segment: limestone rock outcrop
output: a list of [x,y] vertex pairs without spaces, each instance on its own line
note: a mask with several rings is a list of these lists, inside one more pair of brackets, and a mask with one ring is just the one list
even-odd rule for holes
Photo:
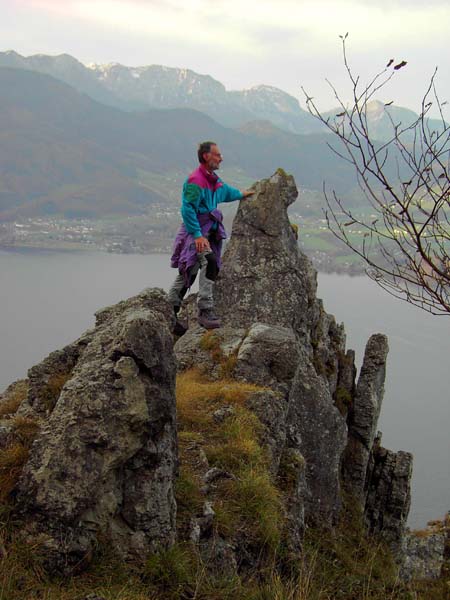
[[445,570],[448,574],[448,565],[450,558],[450,513],[448,513],[442,522],[438,520],[430,522],[425,530],[417,531],[408,531],[404,537],[403,546],[403,552],[404,560],[401,569],[401,575],[404,580],[409,581],[413,579],[425,580],[430,579],[436,579],[441,576],[445,576]]
[[362,503],[364,503],[367,468],[370,454],[375,438],[378,419],[384,394],[384,385],[386,370],[386,361],[389,349],[387,337],[378,333],[370,338],[365,349],[365,354],[353,401],[347,418],[348,426],[348,442],[343,463],[343,480],[348,491]]
[[[223,357],[232,358],[232,377],[255,383],[276,393],[277,400],[261,395],[261,403],[254,402],[252,408],[264,425],[266,442],[272,458],[271,468],[275,474],[281,471],[285,461],[294,456],[297,473],[289,493],[289,513],[293,538],[299,542],[305,524],[333,527],[339,518],[343,495],[342,482],[361,512],[365,510],[368,527],[386,536],[386,540],[396,547],[403,534],[409,506],[409,488],[411,473],[411,457],[406,453],[394,454],[374,446],[377,423],[384,391],[385,368],[388,349],[386,336],[375,334],[368,343],[363,367],[357,384],[354,352],[345,348],[345,330],[324,309],[322,301],[316,297],[317,275],[307,257],[299,250],[286,210],[298,197],[294,179],[279,169],[272,177],[254,184],[254,195],[240,203],[223,259],[223,266],[215,288],[215,304],[225,326],[215,334]],[[219,376],[217,366],[201,345],[202,330],[194,324],[175,347],[181,369],[192,367],[199,358],[210,376]],[[388,472],[390,477],[389,493],[386,487]],[[383,452],[388,452],[389,460],[385,460]]]
[[[294,179],[279,169],[273,176],[254,185],[254,195],[240,203],[215,290],[216,306],[224,326],[208,335],[192,318],[188,332],[173,345],[172,329],[175,316],[164,292],[151,289],[98,313],[95,327],[69,346],[54,353],[29,371],[28,394],[16,413],[21,418],[41,426],[14,491],[16,514],[24,521],[23,534],[38,543],[49,571],[67,573],[88,563],[96,544],[105,543],[125,559],[172,546],[176,538],[174,487],[178,468],[175,380],[176,371],[201,370],[209,379],[254,384],[244,402],[264,449],[264,467],[283,498],[284,536],[290,553],[300,553],[306,525],[332,529],[339,520],[344,502],[351,502],[365,518],[368,529],[383,536],[397,553],[402,546],[409,502],[412,455],[404,452],[394,453],[381,447],[376,431],[383,396],[388,346],[386,337],[378,333],[370,338],[358,382],[353,351],[346,349],[345,331],[317,297],[317,274],[307,257],[300,250],[286,210],[298,197]],[[247,545],[242,533],[230,542],[217,531],[215,505],[218,481],[233,481],[234,473],[209,463],[198,434],[183,438],[188,445],[192,463],[198,466],[200,502],[196,497],[197,512],[184,521],[190,540],[223,574],[234,575],[243,563],[253,568],[252,557],[262,550]],[[214,407],[209,423],[225,423],[238,408],[225,403]],[[0,444],[14,434],[14,427],[0,422]],[[188,314],[194,303],[187,298]]]
[[[340,505],[340,467],[341,455],[346,443],[347,428],[344,416],[339,412],[333,396],[336,392],[341,357],[345,355],[345,335],[342,326],[337,325],[333,317],[324,312],[321,301],[316,298],[317,274],[306,256],[299,251],[295,235],[288,219],[287,209],[295,200],[298,193],[293,178],[279,169],[272,177],[256,184],[254,195],[241,203],[233,224],[231,239],[224,254],[223,269],[216,287],[216,301],[218,310],[226,323],[252,328],[265,326],[269,332],[283,327],[285,339],[290,336],[290,347],[280,348],[275,361],[271,356],[270,344],[262,343],[258,350],[252,347],[250,340],[244,342],[242,348],[248,348],[247,356],[251,358],[244,371],[239,361],[236,370],[260,385],[266,385],[271,377],[282,374],[281,365],[285,365],[284,388],[286,410],[282,430],[288,452],[296,451],[302,455],[306,465],[306,483],[300,480],[302,512],[309,523],[332,526],[338,516]],[[260,364],[266,364],[266,377],[257,371]]]
[[379,333],[371,336],[366,346],[363,363],[347,418],[348,428],[348,440],[342,461],[342,478],[345,490],[364,512],[366,522],[369,532],[381,534],[400,561],[402,554],[402,541],[405,533],[407,519],[410,507],[410,483],[412,475],[412,454],[400,451],[396,453],[381,447],[381,433],[375,434],[384,395],[384,385],[386,373],[386,362],[389,349],[387,337]]
[[[171,309],[162,291],[150,290],[97,313],[96,327],[67,348],[52,354],[42,364],[30,369],[30,394],[19,410],[29,417],[34,413],[42,419],[42,426],[16,489],[16,511],[24,520],[26,534],[39,540],[41,551],[50,570],[64,573],[88,561],[95,545],[103,541],[124,557],[171,545],[175,537],[175,504],[173,490],[177,460],[175,397],[176,366],[172,350]],[[64,382],[59,394],[49,395],[50,385],[64,374]]]
[[295,200],[298,194],[294,179],[279,169],[270,179],[257,182],[254,196],[241,202],[233,224],[231,236],[224,255],[224,265],[215,288],[215,302],[224,322],[234,327],[247,327],[257,322],[289,328],[298,334],[306,335],[310,328],[311,309],[314,304],[317,285],[316,273],[306,256],[298,252],[297,240],[289,222],[287,209]]
[[402,546],[411,499],[410,488],[410,483],[412,475],[412,454],[402,451],[394,452],[381,447],[381,434],[379,434],[374,443],[371,453],[366,476],[366,491],[364,511],[367,527],[370,532],[380,534],[389,545],[400,562],[402,558]]

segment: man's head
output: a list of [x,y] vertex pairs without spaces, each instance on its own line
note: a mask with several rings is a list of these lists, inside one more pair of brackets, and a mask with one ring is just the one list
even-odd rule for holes
[[219,169],[220,163],[222,162],[223,158],[218,147],[216,143],[211,141],[207,141],[199,144],[198,151],[198,156],[199,162],[205,166],[209,171],[213,171]]

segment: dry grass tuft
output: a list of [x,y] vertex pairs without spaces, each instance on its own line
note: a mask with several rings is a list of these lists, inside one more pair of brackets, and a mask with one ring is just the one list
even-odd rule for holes
[[205,452],[210,465],[234,472],[249,466],[258,466],[265,470],[267,466],[266,454],[261,447],[258,439],[262,426],[256,415],[241,407],[238,407],[234,416],[226,420],[218,429],[217,433],[205,446]]
[[30,447],[39,430],[39,423],[34,419],[22,417],[15,417],[11,422],[12,425],[9,444],[4,448],[0,450],[0,502],[3,503],[7,501],[21,474],[23,467],[28,459]]
[[241,469],[236,480],[227,480],[222,483],[216,499],[217,527],[221,535],[230,536],[236,535],[245,537],[245,543],[257,547],[263,559],[267,553],[271,556],[275,555],[281,541],[282,519],[282,509],[281,494],[272,481],[268,472],[260,467],[250,468]]
[[204,333],[201,339],[199,345],[202,350],[211,352],[215,351],[220,350],[220,338],[214,330],[209,330]]
[[14,437],[18,439],[22,445],[26,448],[30,448],[40,429],[40,423],[35,419],[27,417],[17,416],[12,421],[12,425],[13,429]]
[[41,391],[40,394],[40,399],[44,404],[48,412],[51,413],[55,407],[64,385],[71,377],[71,372],[65,372],[63,373],[57,373],[53,375],[48,379],[47,383]]
[[219,377],[223,379],[231,377],[234,369],[237,363],[237,350],[229,355],[225,355],[221,347],[221,341],[215,330],[210,330],[205,333],[200,341],[199,347],[205,351],[208,351],[214,363],[219,364]]
[[10,386],[3,395],[2,399],[0,401],[0,419],[14,415],[17,411],[21,403],[26,399],[28,392],[28,380],[21,380]]
[[31,544],[21,537],[17,536],[10,540],[8,553],[3,560],[3,567],[0,571],[0,600],[81,600],[90,595],[111,600],[156,600],[157,596],[149,593],[148,585],[143,583],[141,575],[130,565],[118,560],[100,556],[96,563],[91,567],[90,571],[69,579],[48,578],[45,574],[39,559],[39,547],[35,544]]
[[29,451],[22,443],[15,443],[0,451],[0,502],[5,503],[18,480],[23,467],[28,459]]
[[231,354],[228,356],[223,358],[220,364],[219,371],[219,376],[222,378],[227,378],[231,377],[236,366],[237,362],[237,354]]
[[206,425],[211,423],[211,416],[214,411],[226,404],[236,406],[243,405],[251,393],[263,390],[258,386],[229,379],[222,379],[218,381],[209,381],[199,370],[193,369],[179,374],[177,378],[177,386],[176,390],[178,417],[180,428],[195,431],[202,431]]
[[[221,534],[231,539],[237,536],[246,539],[245,543],[260,547],[263,555],[267,550],[273,553],[280,542],[282,508],[280,494],[270,476],[267,452],[259,443],[263,426],[255,414],[245,407],[246,400],[252,393],[264,389],[258,386],[225,378],[218,381],[210,381],[198,371],[192,370],[179,374],[177,384],[177,401],[180,430],[180,474],[177,497],[181,510],[179,523],[185,527],[189,521],[188,516],[189,509],[194,510],[191,515],[198,514],[205,499],[200,492],[202,472],[206,466],[194,461],[202,450],[210,467],[217,467],[233,475],[232,479],[223,480],[216,484],[211,496],[216,514],[216,527]],[[220,423],[215,422],[212,416],[215,410],[226,405],[234,407],[233,414]],[[213,335],[206,338],[212,345]]]

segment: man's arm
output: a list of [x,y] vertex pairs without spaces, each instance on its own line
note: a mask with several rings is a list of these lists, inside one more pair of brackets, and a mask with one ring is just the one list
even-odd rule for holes
[[247,197],[254,193],[252,190],[248,190],[242,191],[227,184],[223,183],[223,185],[216,191],[216,195],[218,192],[218,203],[225,202],[230,202],[242,199]]

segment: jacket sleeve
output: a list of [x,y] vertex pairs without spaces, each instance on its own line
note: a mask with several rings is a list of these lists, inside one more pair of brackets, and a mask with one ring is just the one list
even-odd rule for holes
[[194,238],[198,238],[202,236],[201,228],[197,216],[201,198],[201,188],[195,184],[186,182],[183,187],[181,213],[184,225],[189,234],[193,235]]
[[225,202],[230,202],[242,199],[242,195],[241,191],[224,183],[216,192],[218,203]]

